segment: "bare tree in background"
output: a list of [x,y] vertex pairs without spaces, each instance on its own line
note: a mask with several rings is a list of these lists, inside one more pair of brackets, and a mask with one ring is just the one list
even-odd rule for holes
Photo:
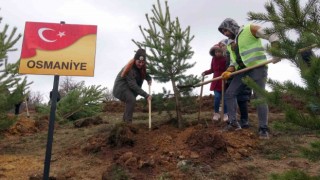
[[84,81],[76,82],[76,81],[71,78],[73,77],[66,76],[65,78],[64,76],[59,84],[59,92],[61,96],[62,97],[66,96],[69,92],[75,89],[79,88],[83,86],[85,82]]
[[114,101],[117,99],[113,96],[112,91],[113,90],[109,90],[107,87],[105,90],[105,98],[106,102],[110,101]]
[[37,92],[30,92],[28,98],[28,104],[30,107],[34,107],[40,104],[42,104],[44,99],[43,98],[43,94],[39,91],[35,91]]

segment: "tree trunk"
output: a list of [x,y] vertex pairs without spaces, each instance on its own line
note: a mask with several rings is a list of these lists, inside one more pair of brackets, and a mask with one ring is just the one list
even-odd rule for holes
[[180,93],[177,88],[174,80],[171,79],[173,89],[175,98],[176,106],[176,111],[178,124],[178,128],[180,129],[184,127],[184,121],[182,117],[181,111],[180,98]]

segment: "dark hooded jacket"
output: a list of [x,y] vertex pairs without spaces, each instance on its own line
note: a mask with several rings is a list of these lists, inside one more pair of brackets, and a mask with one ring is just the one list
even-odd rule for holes
[[236,36],[237,35],[238,35],[240,28],[240,27],[235,20],[234,20],[230,18],[226,18],[220,25],[218,28],[219,31],[223,34],[224,34],[222,31],[222,29],[226,29],[228,30]]
[[[240,30],[240,26],[238,25],[236,21],[230,18],[228,18],[224,20],[219,27],[218,29],[223,35],[222,29],[226,29],[230,31],[234,36],[235,37],[231,39],[236,41],[237,35],[238,35]],[[241,58],[239,51],[239,49],[237,43],[235,47],[234,45],[233,51],[235,52],[236,56],[236,61],[238,65],[239,66],[237,70],[239,70],[245,68],[245,66]]]
[[[123,95],[125,91],[129,89],[135,96],[140,95],[146,98],[150,95],[148,94],[141,88],[144,80],[142,77],[140,72],[138,68],[134,65],[133,66],[126,76],[122,77],[121,76],[122,72],[124,69],[124,68],[119,72],[116,78],[113,89],[113,95],[117,98],[121,100]],[[147,73],[146,78],[146,80],[150,82],[151,78]]]

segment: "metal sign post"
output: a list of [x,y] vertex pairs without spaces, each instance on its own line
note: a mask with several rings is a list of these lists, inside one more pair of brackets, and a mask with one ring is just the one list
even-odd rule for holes
[[48,180],[49,178],[50,167],[51,157],[52,148],[53,138],[54,128],[55,116],[58,93],[59,77],[59,75],[55,75],[54,77],[54,81],[52,93],[51,106],[49,124],[49,126],[47,140],[46,153],[45,158],[44,169],[43,180]]

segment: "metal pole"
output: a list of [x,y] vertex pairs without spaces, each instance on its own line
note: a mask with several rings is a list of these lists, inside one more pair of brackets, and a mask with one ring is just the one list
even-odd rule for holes
[[[49,178],[50,168],[51,156],[53,139],[54,127],[55,116],[56,108],[58,93],[59,79],[59,75],[54,75],[54,80],[52,92],[51,105],[50,115],[49,122],[48,134],[47,141],[46,151],[44,167],[43,180],[48,180]],[[61,20],[60,24],[65,24],[65,22]]]
[[57,100],[58,92],[59,79],[59,75],[55,75],[54,78],[54,82],[52,91],[51,106],[49,124],[47,140],[46,153],[45,159],[44,168],[43,180],[48,180],[49,178],[50,166],[52,147],[53,140],[54,126],[55,116]]

